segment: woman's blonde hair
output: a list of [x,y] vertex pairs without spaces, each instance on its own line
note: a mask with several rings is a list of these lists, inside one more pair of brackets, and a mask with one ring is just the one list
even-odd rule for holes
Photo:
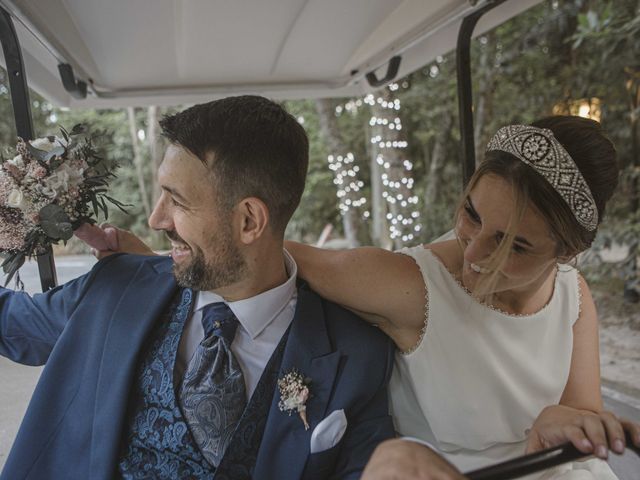
[[[511,154],[500,151],[488,151],[466,187],[456,215],[456,220],[462,212],[467,198],[480,179],[486,175],[495,175],[508,182],[513,189],[514,211],[498,247],[483,264],[492,272],[480,281],[474,289],[474,295],[485,301],[490,301],[491,294],[495,289],[500,271],[505,265],[511,252],[518,227],[527,208],[531,207],[544,218],[557,245],[556,255],[559,263],[569,262],[579,253],[589,248],[595,237],[597,230],[589,231],[579,224],[568,205],[548,181],[533,169]],[[606,204],[613,194],[618,182],[618,169],[615,149],[598,122],[575,116],[553,116],[532,123],[536,127],[549,129],[568,152],[578,167],[590,189],[598,210],[600,223],[603,218]]]

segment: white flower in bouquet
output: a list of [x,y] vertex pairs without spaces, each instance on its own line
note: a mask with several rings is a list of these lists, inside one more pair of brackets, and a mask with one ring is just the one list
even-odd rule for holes
[[25,211],[29,210],[32,205],[28,200],[21,189],[15,187],[9,194],[7,198],[7,206]]
[[65,163],[56,170],[56,173],[63,175],[66,185],[66,189],[79,186],[84,183],[84,169],[79,168],[75,168]]
[[66,164],[62,164],[57,170],[43,181],[45,187],[43,190],[48,197],[55,198],[60,195],[64,195],[71,187],[76,187],[80,185],[84,182],[83,170],[76,170]]
[[15,208],[19,208],[21,204],[23,199],[23,195],[21,190],[17,189],[13,189],[9,194],[7,200],[7,205],[10,207]]
[[38,138],[29,142],[34,148],[47,152],[49,152],[60,145],[56,136],[53,143],[47,136],[42,138]]
[[53,200],[57,197],[58,193],[56,189],[50,186],[44,185],[38,185],[35,187],[35,191],[37,192],[41,195],[49,199],[49,200]]
[[6,162],[20,169],[24,168],[25,165],[23,160],[22,155],[19,154],[12,159]]

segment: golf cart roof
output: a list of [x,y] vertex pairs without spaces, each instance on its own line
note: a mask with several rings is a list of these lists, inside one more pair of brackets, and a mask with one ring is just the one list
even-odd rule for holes
[[[164,105],[193,103],[231,94],[254,93],[276,98],[308,98],[358,95],[374,89],[365,75],[373,71],[379,80],[385,77],[392,57],[401,56],[397,79],[455,48],[458,30],[463,17],[488,2],[463,0],[75,0],[0,0],[0,4],[12,14],[22,49],[29,86],[56,104],[68,107],[118,107],[128,105]],[[535,4],[541,0],[509,0],[483,15],[475,31],[478,35]],[[82,82],[88,85],[86,97],[82,98]]]

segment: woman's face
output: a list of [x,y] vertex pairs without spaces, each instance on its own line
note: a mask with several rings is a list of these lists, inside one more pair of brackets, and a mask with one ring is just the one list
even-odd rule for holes
[[[473,291],[480,279],[490,274],[487,263],[490,256],[499,245],[507,230],[511,218],[516,212],[515,200],[511,185],[499,176],[490,173],[480,178],[467,198],[456,223],[456,232],[464,249],[464,255],[462,271],[462,283],[469,289]],[[488,293],[497,295],[509,293],[516,296],[522,293],[531,294],[538,290],[553,273],[557,260],[557,244],[551,235],[549,227],[541,215],[529,206],[524,212],[522,220],[516,229],[516,237],[507,259],[499,271],[495,287]]]

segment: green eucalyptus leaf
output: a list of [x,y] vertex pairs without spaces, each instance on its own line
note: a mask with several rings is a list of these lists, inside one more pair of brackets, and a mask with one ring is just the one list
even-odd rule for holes
[[57,240],[68,240],[73,234],[73,230],[71,222],[68,216],[60,206],[54,204],[50,204],[42,208],[39,213],[41,222],[40,225],[42,229],[48,237]]

